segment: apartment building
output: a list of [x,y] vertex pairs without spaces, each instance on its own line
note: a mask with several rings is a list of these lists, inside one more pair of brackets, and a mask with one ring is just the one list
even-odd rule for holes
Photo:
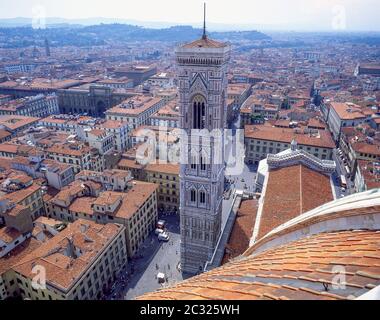
[[16,156],[18,157],[13,158],[11,165],[12,169],[24,172],[29,176],[33,178],[42,178],[46,179],[47,183],[58,190],[72,182],[74,179],[74,170],[72,165],[66,164],[53,160],[49,159],[45,159],[44,154],[26,157]]
[[19,145],[9,142],[5,142],[0,144],[0,156],[3,157],[9,158],[13,158],[17,156],[27,156],[34,153],[35,152],[35,148],[27,145]]
[[18,171],[10,170],[3,173],[2,179],[0,180],[2,184],[1,189],[0,201],[3,201],[11,203],[15,205],[21,205],[29,209],[30,215],[33,220],[37,219],[38,217],[42,215],[44,209],[42,195],[42,187],[30,177],[25,174]]
[[157,192],[158,199],[157,201],[159,211],[172,212],[179,213],[180,199],[180,190],[179,169],[180,169],[178,164],[171,164],[149,164],[143,169],[146,173],[146,181],[159,185]]
[[342,128],[340,137],[339,146],[339,150],[341,151],[345,161],[346,161],[347,173],[353,173],[357,172],[358,161],[369,161],[376,162],[380,161],[380,141],[378,136],[369,136],[373,130],[366,125],[361,125],[357,127],[348,127]]
[[77,174],[75,178],[82,181],[92,181],[101,184],[104,190],[114,191],[118,191],[122,192],[127,190],[131,186],[132,178],[131,172],[122,170],[113,169],[111,170],[106,170],[102,172],[90,171],[84,170]]
[[0,105],[0,115],[16,115],[41,118],[46,117],[50,115],[59,113],[58,100],[57,95],[53,94],[48,95],[40,94],[36,96],[28,97],[10,101]]
[[128,145],[127,143],[128,139],[128,123],[126,122],[114,120],[104,120],[106,121],[102,121],[98,124],[95,124],[95,128],[97,128],[105,130],[110,134],[112,134],[114,138],[114,147],[115,151],[120,152],[122,152],[127,149]]
[[92,163],[91,158],[92,160],[91,148],[85,145],[77,143],[68,143],[70,144],[58,145],[54,145],[46,149],[46,153],[49,158],[58,161],[62,163],[66,163],[72,165],[74,168],[74,174],[78,173],[82,170],[92,170],[94,164]]
[[165,104],[165,100],[160,98],[156,98],[145,96],[135,96],[124,101],[120,104],[110,109],[105,112],[106,118],[108,120],[117,120],[127,122],[131,130],[135,129],[141,126],[150,124],[150,116],[154,114]]
[[279,115],[280,107],[277,105],[267,103],[264,101],[259,99],[255,96],[252,95],[247,99],[243,105],[240,110],[241,120],[241,126],[243,129],[245,125],[251,125],[257,123],[264,123],[265,119],[269,120],[273,120],[277,119]]
[[39,119],[34,117],[25,116],[13,115],[3,115],[1,116],[0,117],[0,129],[4,129],[11,133],[13,137],[14,136],[15,136],[29,128],[33,126],[37,125]]
[[245,161],[250,164],[257,164],[262,160],[266,158],[268,154],[276,154],[290,148],[292,140],[294,140],[298,143],[299,149],[307,152],[322,160],[331,160],[335,146],[330,133],[326,130],[318,130],[303,128],[280,128],[266,124],[264,125],[247,125],[245,128]]
[[250,95],[251,93],[252,86],[249,84],[230,84],[228,85],[227,94],[227,98],[230,99],[234,100],[234,108],[239,109]]
[[[3,261],[0,270],[7,296],[19,297],[31,300],[92,300],[101,298],[106,288],[110,286],[122,268],[127,262],[127,254],[125,244],[125,228],[117,223],[101,225],[94,222],[80,219],[70,224],[59,233],[56,229],[46,241],[36,240],[41,237],[41,232],[48,233],[51,228],[46,228],[49,224],[42,221],[33,230],[31,236],[12,251],[10,257]],[[35,266],[44,271],[46,278],[46,287],[36,287],[33,282]]]
[[91,181],[85,181],[77,180],[70,185],[59,192],[56,196],[45,202],[46,216],[52,218],[70,222],[80,219],[88,220],[103,224],[110,223],[117,223],[125,226],[126,240],[126,247],[128,251],[128,256],[134,256],[155,226],[158,219],[157,208],[157,191],[158,187],[156,184],[137,181],[131,183],[131,187],[127,192],[103,191],[102,184]]
[[95,149],[99,151],[100,155],[104,155],[111,154],[114,150],[114,136],[109,132],[103,129],[85,128],[79,128],[78,132],[80,140],[87,142],[90,147]]
[[376,162],[367,160],[358,160],[354,177],[354,181],[355,191],[359,193],[359,192],[363,192],[369,190],[380,188],[380,162]]
[[178,128],[179,126],[179,110],[178,106],[177,101],[171,101],[160,109],[154,114],[150,117],[150,125],[152,126],[174,128]]
[[10,141],[12,137],[12,134],[6,130],[4,129],[0,129],[0,143],[7,142],[5,141]]
[[335,141],[339,141],[342,128],[347,127],[355,127],[361,124],[370,122],[374,112],[367,108],[362,108],[361,106],[348,102],[343,103],[337,102],[331,102],[322,108],[327,108],[325,112],[327,112],[327,122],[332,133]]
[[112,135],[114,140],[114,149],[119,152],[123,151],[127,148],[128,134],[129,129],[127,122],[115,120],[109,120],[94,118],[86,116],[73,116],[62,114],[47,117],[39,121],[39,125],[51,130],[52,130],[74,134],[79,134],[83,140],[84,139],[83,134],[84,130],[89,129],[98,129],[105,130],[107,133]]

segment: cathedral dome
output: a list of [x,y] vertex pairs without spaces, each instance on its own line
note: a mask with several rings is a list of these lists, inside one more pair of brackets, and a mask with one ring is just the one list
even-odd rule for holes
[[222,266],[211,271],[189,279],[172,287],[144,295],[137,299],[146,300],[157,300],[170,299],[178,300],[201,299],[236,300],[278,300],[301,299],[322,300],[376,299],[376,292],[380,285],[380,274],[378,263],[380,256],[380,188],[334,201],[312,210],[280,226],[257,242],[241,256]]

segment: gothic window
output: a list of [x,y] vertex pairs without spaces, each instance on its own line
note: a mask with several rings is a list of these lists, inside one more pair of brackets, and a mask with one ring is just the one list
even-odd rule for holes
[[193,129],[204,129],[205,127],[206,107],[206,102],[204,97],[200,95],[198,95],[194,97],[192,105],[193,107],[192,113],[192,117],[193,121],[192,126]]
[[196,202],[196,190],[192,189],[190,192],[190,201],[194,203]]
[[206,171],[207,167],[206,163],[206,159],[205,156],[202,155],[200,159],[200,163],[201,171]]
[[200,194],[200,202],[201,204],[205,204],[206,202],[206,193],[203,191],[201,191]]
[[197,168],[197,157],[194,155],[192,155],[191,158],[191,168],[192,170],[196,170]]

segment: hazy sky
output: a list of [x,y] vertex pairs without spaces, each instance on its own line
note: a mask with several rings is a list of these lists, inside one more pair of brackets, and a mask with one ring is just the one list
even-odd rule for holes
[[[380,21],[379,16],[380,0],[207,0],[207,16],[209,22],[228,24],[249,24],[262,25],[264,30],[266,25],[277,25],[282,28],[289,28],[328,29],[365,30],[380,31]],[[78,18],[101,17],[130,19],[146,21],[158,21],[178,23],[194,23],[202,20],[202,5],[205,0],[0,0],[0,18],[33,17],[33,12],[43,7],[48,17]]]

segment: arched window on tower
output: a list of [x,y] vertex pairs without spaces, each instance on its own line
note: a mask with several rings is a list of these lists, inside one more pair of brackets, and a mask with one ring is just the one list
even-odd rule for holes
[[200,158],[200,165],[201,171],[206,171],[207,167],[207,163],[206,158],[203,154]]
[[196,190],[192,189],[191,188],[190,195],[190,201],[193,203],[197,202],[196,201]]
[[192,128],[195,129],[203,129],[205,128],[206,116],[206,102],[204,97],[200,95],[198,95],[194,97],[192,105],[193,106],[192,115],[193,122],[192,123]]
[[192,155],[191,158],[191,168],[192,170],[196,170],[197,168],[197,159],[196,155]]
[[206,193],[204,191],[200,191],[200,195],[199,193],[200,199],[200,204],[205,204],[206,202]]

